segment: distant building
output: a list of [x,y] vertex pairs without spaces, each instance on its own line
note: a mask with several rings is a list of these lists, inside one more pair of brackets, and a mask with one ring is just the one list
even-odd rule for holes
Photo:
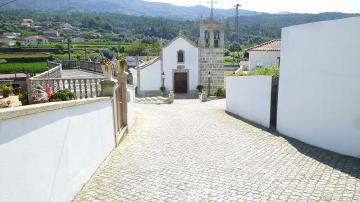
[[49,42],[64,42],[65,38],[64,40],[64,37],[48,37]]
[[22,26],[27,27],[32,27],[34,25],[34,21],[31,19],[23,19],[22,23],[21,24]]
[[280,61],[280,56],[281,40],[279,39],[275,39],[277,40],[272,40],[252,47],[248,49],[249,55],[249,70],[250,70],[257,67],[266,67],[270,66],[279,65]]
[[43,36],[37,35],[33,35],[35,36],[29,36],[24,39],[24,44],[27,45],[34,45],[45,44],[49,42],[48,38]]
[[134,68],[140,64],[144,63],[145,62],[141,60],[136,56],[127,56],[126,59],[127,64],[128,68]]
[[66,35],[78,35],[80,32],[72,28],[65,27],[64,29],[63,27],[60,31],[61,34]]
[[11,39],[15,39],[20,36],[21,36],[21,33],[13,33],[5,32],[4,34],[3,32],[3,37],[6,38]]
[[16,40],[11,39],[7,38],[1,38],[0,41],[0,46],[10,46],[8,47],[15,46],[16,44]]
[[71,24],[67,23],[63,23],[62,26],[62,28],[71,28],[72,30],[73,26]]
[[75,37],[77,38],[71,38],[71,40],[70,41],[74,43],[81,43],[85,42],[85,39],[80,37]]
[[50,29],[43,31],[43,35],[49,37],[59,37],[60,35],[58,31],[53,29]]

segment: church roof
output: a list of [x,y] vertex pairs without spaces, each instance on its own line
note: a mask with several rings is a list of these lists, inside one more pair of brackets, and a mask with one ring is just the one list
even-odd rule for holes
[[152,59],[139,65],[140,69],[143,69],[155,63],[160,60],[160,57],[156,57]]
[[281,41],[280,39],[276,39],[274,40],[268,41],[264,43],[254,46],[248,49],[248,51],[280,51],[281,47]]
[[163,45],[163,48],[167,48],[169,46],[175,41],[181,38],[183,39],[192,45],[192,46],[197,47],[198,47],[196,43],[195,44],[192,40],[185,36],[181,34],[180,33],[177,37],[168,42]]

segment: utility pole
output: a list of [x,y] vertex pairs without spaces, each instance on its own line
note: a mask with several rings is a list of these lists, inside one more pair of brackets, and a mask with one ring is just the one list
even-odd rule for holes
[[235,25],[236,31],[235,29],[236,33],[236,41],[239,45],[240,41],[239,43],[239,7],[241,7],[241,3],[240,5],[239,3],[234,6],[236,8],[236,12]]
[[239,26],[239,7],[241,7],[241,4],[237,3],[234,7],[236,8],[235,26],[236,36],[236,41],[238,56],[237,61],[238,65],[240,61],[240,54],[239,56],[240,48],[240,41]]
[[70,37],[67,38],[68,52],[68,61],[72,60],[71,59],[71,55],[70,44]]

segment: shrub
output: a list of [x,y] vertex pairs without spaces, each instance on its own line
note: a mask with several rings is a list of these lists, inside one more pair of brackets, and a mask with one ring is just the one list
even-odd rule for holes
[[217,88],[217,90],[215,92],[215,96],[220,97],[225,97],[226,95],[225,89],[222,87],[221,87]]
[[75,99],[75,94],[68,89],[58,90],[55,94],[54,93],[51,99],[51,101],[55,102],[60,101],[66,101]]
[[0,64],[4,64],[8,62],[4,59],[0,59]]
[[19,99],[22,103],[22,105],[28,105],[28,93],[19,93],[18,95]]
[[198,85],[196,88],[200,94],[203,90],[204,88],[204,86],[203,85]]
[[248,74],[244,71],[240,70],[242,71],[239,71],[233,75],[237,76],[247,76]]
[[263,75],[270,76],[279,77],[280,72],[280,68],[277,66],[270,66],[272,67],[267,67],[261,68],[263,67],[254,68],[254,69],[250,71],[249,75]]
[[9,97],[13,90],[13,87],[11,86],[2,86],[1,88],[3,92],[3,97],[5,98]]

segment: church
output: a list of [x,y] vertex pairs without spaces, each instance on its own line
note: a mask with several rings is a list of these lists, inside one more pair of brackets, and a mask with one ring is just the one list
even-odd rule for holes
[[137,92],[140,97],[155,96],[160,96],[160,87],[165,87],[166,91],[172,91],[176,94],[182,94],[188,97],[195,97],[197,94],[197,86],[202,85],[206,90],[210,85],[210,91],[213,92],[219,87],[224,87],[224,81],[224,23],[216,21],[213,16],[213,9],[211,9],[210,18],[200,23],[200,33],[199,44],[195,43],[185,36],[181,34],[166,44],[163,44],[160,56],[142,64],[137,69],[137,83],[138,87]]

